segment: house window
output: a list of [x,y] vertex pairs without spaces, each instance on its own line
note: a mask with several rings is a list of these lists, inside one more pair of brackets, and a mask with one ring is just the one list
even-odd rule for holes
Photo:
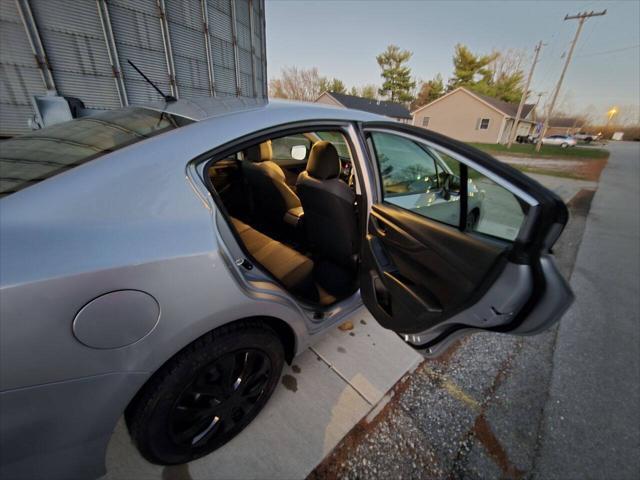
[[428,127],[429,122],[430,118],[431,117],[423,117],[422,122],[422,127]]
[[487,130],[489,127],[490,119],[488,118],[481,118],[479,122],[479,129],[483,130]]

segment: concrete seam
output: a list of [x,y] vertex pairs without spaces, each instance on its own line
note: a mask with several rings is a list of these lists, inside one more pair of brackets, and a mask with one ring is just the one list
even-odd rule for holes
[[356,391],[356,392],[369,406],[373,407],[374,405],[363,393],[359,391],[357,387],[355,386],[343,375],[327,360],[318,352],[312,347],[309,347],[310,351],[312,351],[319,358],[332,370],[346,383],[352,388]]

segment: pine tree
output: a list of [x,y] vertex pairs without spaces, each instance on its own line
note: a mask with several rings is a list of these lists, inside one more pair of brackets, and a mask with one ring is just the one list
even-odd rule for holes
[[509,102],[518,103],[523,93],[523,86],[524,72],[520,69],[521,59],[518,52],[510,51],[502,53],[496,52],[486,55],[473,54],[466,46],[459,44],[455,46],[455,53],[453,58],[454,74],[447,84],[447,92],[459,87],[464,87],[475,92],[493,97]]
[[378,91],[380,95],[388,96],[391,101],[398,102],[410,102],[413,98],[411,92],[417,83],[411,78],[411,69],[406,64],[412,55],[412,51],[402,50],[396,45],[388,45],[386,51],[376,57],[378,63],[382,70],[381,75],[384,80],[382,86]]
[[482,56],[473,54],[465,45],[457,44],[455,47],[455,51],[453,59],[454,69],[454,76],[450,78],[446,89],[450,91],[461,86],[471,88],[483,82],[486,84],[491,77],[492,73],[488,66],[497,58],[497,53]]

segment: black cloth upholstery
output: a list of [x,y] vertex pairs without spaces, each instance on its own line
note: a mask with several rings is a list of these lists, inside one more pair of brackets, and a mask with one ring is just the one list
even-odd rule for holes
[[[312,149],[307,170],[299,175],[296,189],[304,211],[304,224],[308,242],[314,252],[320,259],[332,261],[349,269],[355,268],[355,255],[358,250],[358,237],[356,216],[354,208],[355,194],[346,183],[338,178],[340,164],[335,147],[327,142],[317,142]],[[323,144],[317,149],[318,144]]]
[[289,247],[275,240],[252,228],[238,219],[232,218],[232,223],[245,246],[254,259],[258,262],[288,289],[307,298],[313,298],[316,294],[313,278],[314,264],[312,260]]
[[243,175],[248,186],[255,217],[266,224],[279,224],[284,221],[285,213],[290,210],[302,206],[296,193],[285,183],[285,175],[279,165],[271,161],[272,156],[271,143],[270,141],[247,148],[244,153],[245,160],[242,164]]

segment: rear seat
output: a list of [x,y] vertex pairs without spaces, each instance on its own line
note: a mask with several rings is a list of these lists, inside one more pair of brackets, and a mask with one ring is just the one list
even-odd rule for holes
[[245,246],[254,259],[258,262],[284,285],[288,289],[310,299],[317,295],[313,278],[313,269],[314,265],[312,260],[289,247],[261,233],[238,219],[232,218],[232,222]]

